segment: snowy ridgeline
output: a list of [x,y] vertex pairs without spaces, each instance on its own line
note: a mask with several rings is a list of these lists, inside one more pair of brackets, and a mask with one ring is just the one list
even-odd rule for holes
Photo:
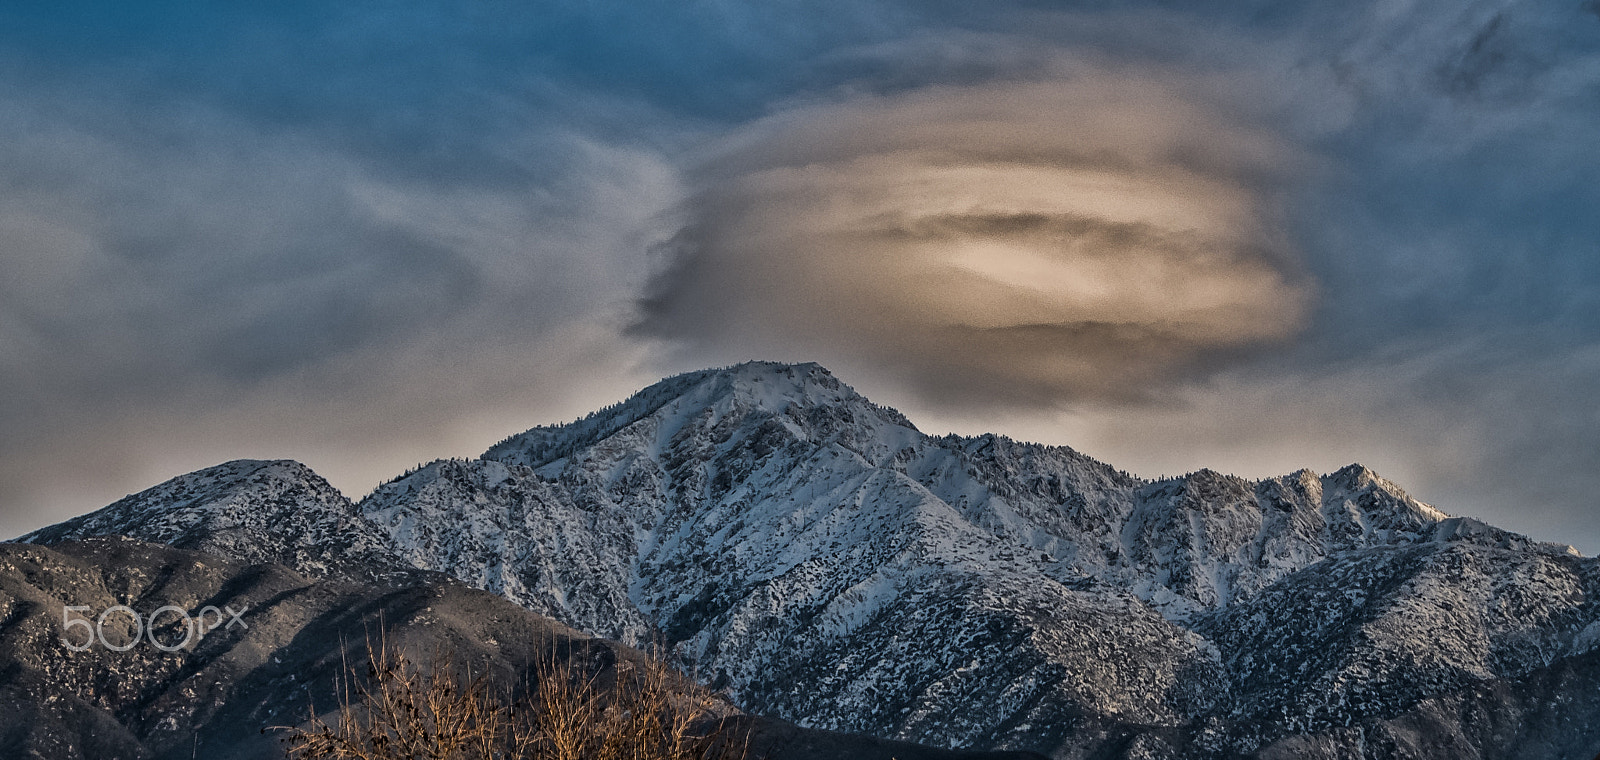
[[[1571,551],[1437,511],[1362,466],[1251,482],[1205,470],[1175,480],[1143,481],[1066,448],[1020,443],[998,436],[927,437],[896,411],[872,404],[817,365],[750,364],[677,376],[572,424],[534,429],[496,444],[481,459],[426,464],[353,504],[294,462],[234,462],[175,479],[97,512],[25,537],[38,543],[112,532],[335,576],[414,580],[418,570],[443,572],[588,632],[639,644],[662,639],[745,708],[811,725],[954,746],[1034,749],[1060,757],[1347,756],[1558,756],[1600,749],[1600,707],[1583,713],[1600,692],[1600,565]],[[1516,715],[1490,731],[1468,717],[1484,710]],[[1529,739],[1554,720],[1568,721],[1563,738]]]

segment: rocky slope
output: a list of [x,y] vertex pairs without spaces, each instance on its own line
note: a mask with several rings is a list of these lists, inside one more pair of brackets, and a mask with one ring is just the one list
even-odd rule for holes
[[[810,725],[955,746],[1032,749],[1058,757],[1437,756],[1443,746],[1462,757],[1589,757],[1600,750],[1600,686],[1597,561],[1436,510],[1359,465],[1323,477],[1307,471],[1255,482],[1207,471],[1159,482],[1135,478],[1066,448],[1019,443],[997,436],[926,436],[898,413],[871,403],[816,365],[749,364],[673,377],[583,420],[515,435],[474,460],[436,462],[381,487],[360,502],[359,542],[388,562],[443,572],[585,631],[637,643],[659,637],[746,708]],[[271,556],[300,559],[315,530],[280,539]],[[160,520],[78,518],[113,533]],[[147,499],[158,515],[165,496]]]
[[[0,757],[51,760],[108,760],[207,757],[240,760],[284,757],[276,726],[300,723],[313,703],[325,710],[334,706],[334,676],[344,670],[346,650],[359,659],[367,636],[383,631],[389,642],[425,656],[443,645],[475,673],[491,672],[508,684],[526,676],[530,664],[547,657],[567,658],[606,677],[621,662],[637,668],[643,656],[621,645],[589,637],[493,595],[450,582],[381,587],[313,579],[278,565],[247,564],[122,538],[101,538],[50,547],[0,543],[0,716]],[[886,760],[1029,760],[1025,755],[956,753],[869,738],[803,730],[782,722],[752,717],[741,721],[753,731],[757,751],[773,760],[831,760],[840,756]],[[102,635],[121,652],[98,645],[77,652],[62,645],[61,639],[82,640],[81,626],[63,632],[61,610],[68,605],[89,607],[91,619],[116,604],[147,613],[167,605],[194,611],[209,605],[240,611],[238,624],[220,625],[187,647],[178,647],[184,636],[176,612],[159,616],[156,639],[174,651],[162,651],[146,640],[131,645],[132,621],[123,612],[109,616]]]
[[275,562],[312,576],[356,580],[382,580],[413,576],[415,568],[395,555],[390,537],[370,524],[344,495],[303,464],[292,461],[238,460],[184,475],[125,498],[101,510],[41,529],[18,539],[23,542],[49,544],[95,536],[119,535],[206,552],[250,563]]
[[[456,648],[464,661],[510,675],[547,647],[589,644],[589,637],[516,607],[493,595],[450,583],[387,589],[313,579],[278,565],[248,564],[123,538],[102,538],[47,547],[0,543],[0,704],[11,719],[0,721],[0,756],[54,760],[181,757],[282,758],[277,736],[261,732],[268,726],[299,723],[313,699],[331,708],[334,675],[342,671],[344,649],[359,657],[367,636],[386,629],[395,644],[427,646],[441,640]],[[96,643],[78,652],[61,643],[85,641],[81,626],[63,629],[63,610],[68,605],[87,607],[91,622],[113,605],[125,605],[145,616],[167,604],[198,614],[207,605],[241,612],[239,625],[230,616],[191,645],[167,653],[145,640],[132,644],[133,620],[124,612],[107,615],[102,636],[120,652]],[[185,639],[179,614],[159,615],[156,640],[172,648]]]

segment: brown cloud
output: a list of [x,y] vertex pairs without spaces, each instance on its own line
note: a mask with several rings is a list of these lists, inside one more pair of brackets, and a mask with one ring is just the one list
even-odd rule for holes
[[842,370],[908,382],[933,398],[1033,403],[1136,397],[1152,385],[1215,363],[1227,355],[1293,335],[1303,322],[1311,292],[1271,220],[1269,189],[1299,161],[1293,152],[1262,130],[1239,124],[1187,95],[1179,84],[1147,73],[1103,73],[1053,81],[971,87],[935,87],[904,94],[795,109],[745,129],[699,172],[686,224],[669,246],[673,265],[654,280],[640,331],[675,339],[700,362],[763,356],[816,358]]

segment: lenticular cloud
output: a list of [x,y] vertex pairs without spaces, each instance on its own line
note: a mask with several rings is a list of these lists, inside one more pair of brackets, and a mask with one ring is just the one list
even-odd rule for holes
[[1312,292],[1270,218],[1270,192],[1301,159],[1267,132],[1236,123],[1183,96],[1181,88],[1149,76],[1103,75],[1066,80],[981,87],[945,87],[798,109],[764,120],[741,132],[699,170],[683,228],[667,246],[673,263],[653,281],[641,330],[677,341],[690,353],[727,358],[803,354],[844,366],[890,373],[935,398],[1036,403],[1136,397],[1155,383],[1210,365],[1224,356],[1294,335],[1304,318]]

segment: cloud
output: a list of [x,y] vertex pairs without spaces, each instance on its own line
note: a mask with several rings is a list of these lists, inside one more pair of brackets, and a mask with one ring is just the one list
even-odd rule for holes
[[[155,102],[61,86],[47,93],[0,76],[0,267],[0,430],[0,534],[13,535],[182,472],[238,456],[304,458],[356,493],[421,458],[472,453],[516,429],[608,403],[640,383],[641,350],[618,335],[656,215],[678,197],[675,171],[647,146],[604,142],[535,121],[521,135],[486,137],[477,154],[500,156],[503,170],[488,178],[398,172],[313,130],[261,125],[196,100],[173,98]],[[532,170],[520,161],[531,143],[548,152]]]
[[0,534],[14,534],[227,456],[299,456],[354,493],[422,458],[472,453],[506,432],[588,411],[669,371],[756,357],[813,359],[932,430],[946,422],[1069,444],[1148,474],[1212,465],[1257,474],[1364,461],[1449,508],[1545,531],[1593,520],[1596,459],[1588,402],[1597,395],[1592,349],[1600,326],[1594,84],[1600,77],[1592,3],[1231,3],[1184,11],[1132,1],[1067,12],[1030,3],[827,2],[748,5],[691,1],[648,15],[612,1],[512,9],[443,0],[394,12],[222,2],[191,10],[116,4],[75,10],[4,7],[0,15],[0,420]]
[[1269,131],[1233,119],[1184,89],[1199,82],[1155,71],[1078,70],[1075,74],[1039,81],[922,89],[795,108],[740,131],[695,174],[683,228],[664,248],[671,261],[652,283],[638,331],[676,341],[700,363],[755,355],[803,356],[877,375],[886,371],[927,395],[952,401],[1046,404],[1075,399],[1131,398],[1240,352],[1289,338],[1302,326],[1314,292],[1271,212],[1273,187],[1305,161]]

